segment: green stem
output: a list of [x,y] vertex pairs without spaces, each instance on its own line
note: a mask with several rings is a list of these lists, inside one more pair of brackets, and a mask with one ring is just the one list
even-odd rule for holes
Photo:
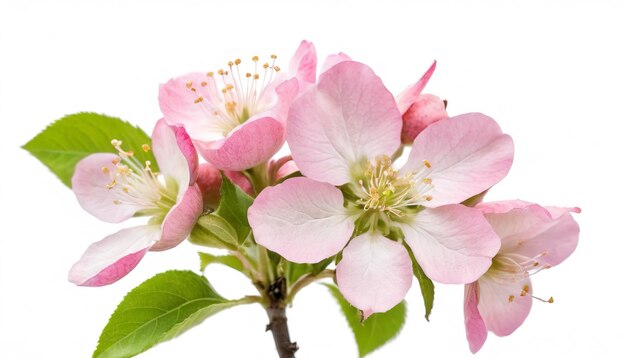
[[285,301],[287,304],[291,303],[297,293],[302,289],[312,283],[318,280],[325,278],[335,278],[335,270],[326,269],[317,274],[313,274],[309,273],[299,278],[289,289],[289,291]]

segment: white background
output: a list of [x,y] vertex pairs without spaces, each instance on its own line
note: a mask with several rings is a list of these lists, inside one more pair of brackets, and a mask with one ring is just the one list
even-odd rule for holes
[[[124,226],[102,223],[81,210],[72,194],[39,162],[19,148],[53,120],[78,111],[102,112],[132,121],[149,132],[160,115],[157,99],[158,84],[185,72],[213,70],[232,58],[277,53],[283,69],[301,39],[314,41],[321,59],[328,53],[343,51],[373,67],[395,94],[419,77],[434,58],[439,66],[426,91],[448,99],[450,115],[479,110],[497,119],[504,131],[512,135],[517,149],[511,174],[488,195],[491,200],[521,198],[545,204],[582,207],[580,247],[564,264],[533,277],[536,294],[557,300],[551,305],[536,302],[528,320],[510,338],[490,336],[479,357],[612,357],[624,355],[624,256],[626,252],[623,205],[626,198],[624,108],[626,93],[626,61],[624,38],[626,31],[626,6],[620,1],[465,1],[439,1],[421,5],[414,1],[277,2],[267,1],[16,1],[0,0],[0,357],[88,357],[95,348],[100,331],[125,292],[156,273],[172,268],[197,270],[195,249],[188,242],[169,252],[148,254],[135,271],[116,284],[102,288],[79,288],[66,281],[67,270],[89,244]],[[270,333],[264,333],[266,318],[260,306],[246,306],[222,312],[176,340],[159,345],[142,357],[275,357]],[[370,357],[471,357],[464,336],[461,286],[438,285],[431,323],[424,321],[422,302],[416,282],[408,296],[409,320],[400,336]],[[289,313],[292,335],[301,347],[297,357],[357,357],[356,346],[340,311],[322,286],[303,290]],[[235,298],[252,291],[246,282],[226,269],[210,269],[209,278],[225,297]]]

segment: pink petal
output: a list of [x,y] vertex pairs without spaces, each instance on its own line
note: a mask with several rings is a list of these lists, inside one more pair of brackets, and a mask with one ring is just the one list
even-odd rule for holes
[[[506,336],[512,333],[524,322],[530,311],[532,304],[532,289],[530,279],[525,279],[520,281],[513,278],[509,281],[493,278],[488,273],[478,281],[479,289],[479,296],[478,309],[483,319],[488,330],[493,332],[499,336]],[[526,285],[527,291],[525,295],[521,295]]]
[[479,113],[471,113],[454,117],[432,124],[419,134],[415,140],[407,162],[402,169],[403,172],[419,171],[424,168],[423,160],[429,161],[431,168],[423,175],[432,179],[433,189],[428,193],[433,199],[423,205],[430,207],[435,207],[447,204],[458,203],[489,188],[505,177],[511,166],[513,158],[513,142],[509,136],[502,133],[496,122],[491,118]]
[[347,61],[352,61],[352,60],[349,56],[342,52],[338,52],[340,53],[330,55],[327,57],[322,67],[321,73],[325,72],[336,64]]
[[403,115],[413,103],[415,103],[418,97],[421,93],[427,84],[435,70],[436,66],[436,61],[434,61],[427,71],[424,74],[414,85],[410,86],[397,96],[397,103],[399,110]]
[[351,180],[351,167],[360,160],[374,158],[379,155],[392,155],[400,145],[401,118],[392,96],[384,86],[379,77],[367,66],[356,62],[342,62],[322,74],[317,85],[299,97],[293,104],[289,112],[287,127],[287,139],[295,162],[304,175],[316,180],[341,185]]
[[103,168],[107,168],[108,172],[113,173],[117,170],[112,161],[119,158],[117,155],[108,153],[98,153],[87,156],[77,163],[72,180],[72,188],[82,208],[99,219],[107,222],[116,223],[121,222],[133,216],[140,208],[136,206],[121,204],[115,204],[114,202],[119,194],[119,188],[115,187],[108,189],[106,184],[110,184],[112,180],[109,174],[103,172]]
[[251,196],[254,196],[254,191],[250,182],[246,176],[240,172],[236,171],[224,171],[224,175],[232,182],[236,185],[246,193]]
[[[223,138],[223,128],[220,128],[207,109],[202,103],[195,103],[200,96],[209,103],[213,99],[216,101],[221,101],[221,97],[219,93],[220,89],[216,88],[215,81],[209,81],[207,75],[202,73],[191,73],[186,75],[170,80],[165,84],[160,85],[159,92],[159,102],[161,110],[166,120],[170,124],[183,124],[190,135],[195,140],[210,141]],[[205,87],[201,85],[204,81],[207,85]],[[191,87],[187,85],[191,83]]]
[[264,189],[256,199],[248,211],[248,218],[253,231],[256,242],[281,255],[290,261],[302,263],[316,263],[339,252],[348,241],[354,229],[354,224],[343,205],[343,196],[340,190],[329,184],[316,181],[303,177],[289,179],[278,185]]
[[314,45],[311,42],[303,40],[296,51],[291,60],[289,69],[291,74],[295,75],[298,80],[311,83],[315,83],[316,79],[317,57]]
[[156,123],[152,136],[154,154],[159,166],[160,173],[167,177],[173,178],[177,183],[179,188],[177,201],[179,201],[184,193],[185,188],[194,183],[197,177],[198,158],[195,150],[184,130],[182,127],[169,126],[163,118]]
[[479,210],[454,204],[431,209],[425,209],[417,214],[413,222],[401,225],[407,243],[410,247],[420,265],[428,277],[441,283],[462,284],[476,281],[489,267],[500,246],[500,240]]
[[284,142],[284,126],[276,119],[269,117],[265,117],[256,119],[252,118],[231,132],[227,138],[214,142],[196,142],[197,147],[201,154],[207,161],[220,170],[241,171],[253,167],[269,160],[280,148]]
[[337,266],[336,270],[338,287],[345,298],[354,306],[363,311],[364,319],[377,312],[384,312],[392,308],[402,301],[411,286],[412,280],[412,262],[406,250],[402,244],[384,237],[379,234],[369,231],[352,240],[343,251],[342,259]]
[[275,90],[277,101],[271,112],[273,114],[274,118],[284,124],[286,123],[288,112],[291,105],[294,100],[300,91],[301,93],[304,86],[301,86],[296,78],[292,78],[283,82],[277,86]]
[[535,258],[539,264],[554,266],[560,263],[572,254],[578,244],[579,228],[569,211],[579,212],[579,208],[558,208],[552,207],[544,208],[536,204],[520,201],[503,201],[505,202],[485,203],[478,204],[477,208],[485,212],[485,216],[502,240],[502,252],[506,252],[520,254],[529,258]]
[[215,210],[219,204],[221,185],[222,180],[220,171],[208,163],[204,163],[199,166],[198,177],[196,182],[202,193],[204,208]]
[[175,247],[187,238],[203,210],[203,202],[202,193],[197,185],[188,187],[181,201],[171,208],[169,212],[166,216],[162,224],[162,234],[160,239],[151,247],[150,251],[163,251]]
[[429,94],[421,94],[402,116],[403,124],[401,139],[403,144],[412,144],[418,134],[422,132],[427,127],[432,124],[448,117],[444,103],[439,97]]
[[141,226],[123,229],[89,246],[78,262],[74,264],[69,273],[69,281],[82,286],[102,286],[110,284],[122,278],[136,266],[150,247],[160,237],[160,228],[157,224],[149,226]]
[[472,353],[476,353],[480,350],[487,338],[487,329],[478,309],[479,295],[479,286],[477,282],[465,285],[464,311],[465,317],[465,322],[466,336]]

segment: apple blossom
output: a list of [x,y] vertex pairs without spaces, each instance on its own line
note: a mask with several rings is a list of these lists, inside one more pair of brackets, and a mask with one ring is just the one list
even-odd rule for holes
[[[119,153],[97,153],[84,158],[77,164],[72,180],[72,188],[81,206],[91,214],[106,222],[118,223],[135,216],[150,216],[147,224],[121,230],[90,246],[69,273],[69,280],[77,285],[88,286],[99,286],[111,284],[124,276],[136,266],[148,250],[159,251],[174,247],[187,238],[202,210],[202,194],[195,182],[198,174],[198,161],[197,154],[184,128],[180,126],[168,126],[162,118],[156,124],[153,134],[153,150],[161,172],[153,172],[150,162],[140,163],[131,152],[122,148],[122,141],[114,139],[111,143]],[[149,151],[149,145],[144,145],[142,150]]]
[[487,337],[487,331],[491,331],[500,337],[511,334],[523,323],[530,311],[533,298],[552,303],[553,299],[546,300],[533,296],[530,276],[560,263],[572,254],[578,242],[579,228],[569,212],[580,212],[579,208],[542,207],[536,204],[520,201],[505,201],[479,204],[475,207],[480,209],[501,239],[501,247],[488,271],[475,282],[465,286],[465,302],[464,306],[466,333],[471,352],[475,353],[481,348]]
[[257,242],[295,262],[314,263],[342,252],[342,258],[337,267],[337,283],[344,297],[367,317],[373,313],[387,311],[402,300],[412,283],[412,263],[403,242],[409,247],[427,275],[434,280],[445,283],[471,283],[486,271],[499,248],[499,240],[481,212],[458,204],[464,200],[489,188],[506,175],[512,163],[513,143],[491,118],[477,113],[462,115],[432,124],[417,136],[406,164],[397,170],[390,159],[400,147],[402,117],[396,100],[370,68],[358,62],[342,61],[320,75],[319,82],[292,103],[287,122],[287,140],[295,163],[305,177],[293,178],[262,191],[248,211],[248,217]]
[[315,81],[317,61],[315,49],[310,42],[302,41],[291,61],[288,74],[283,74],[276,64],[277,55],[272,55],[268,62],[262,63],[257,55],[252,58],[252,68],[248,71],[244,70],[245,61],[238,59],[228,62],[228,69],[221,69],[216,72],[192,73],[173,79],[160,87],[159,102],[166,121],[171,124],[178,123],[184,124],[200,153],[207,161],[220,170],[241,171],[268,161],[284,144],[284,122],[290,103],[297,94]]

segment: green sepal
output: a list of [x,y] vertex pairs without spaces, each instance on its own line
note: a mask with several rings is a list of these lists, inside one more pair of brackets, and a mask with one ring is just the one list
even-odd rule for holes
[[52,123],[22,147],[44,164],[67,186],[71,188],[71,180],[76,164],[82,159],[94,153],[118,153],[111,143],[112,139],[122,140],[124,150],[135,152],[133,156],[142,163],[150,160],[152,170],[158,171],[157,163],[151,150],[146,152],[141,149],[143,144],[151,145],[151,139],[143,130],[118,118],[90,112],[82,112],[68,115]]
[[241,272],[245,271],[243,265],[238,258],[232,255],[214,255],[207,253],[202,252],[198,252],[200,260],[200,270],[204,271],[208,265],[213,264],[221,264]]
[[214,214],[219,216],[224,219],[234,228],[239,245],[243,245],[246,241],[250,232],[250,227],[247,216],[248,208],[252,205],[253,199],[240,188],[231,182],[226,176],[222,174],[222,183],[220,193],[220,202],[218,207]]
[[414,276],[416,277],[420,286],[421,291],[424,302],[425,312],[425,319],[428,321],[433,308],[434,302],[434,285],[431,279],[427,277],[423,270],[416,260],[414,255],[408,246],[409,245],[405,245],[410,256],[412,261],[413,271]]
[[212,214],[204,215],[199,218],[190,235],[189,240],[192,243],[207,247],[234,250],[238,249],[239,243],[237,231],[223,218],[213,213]]

